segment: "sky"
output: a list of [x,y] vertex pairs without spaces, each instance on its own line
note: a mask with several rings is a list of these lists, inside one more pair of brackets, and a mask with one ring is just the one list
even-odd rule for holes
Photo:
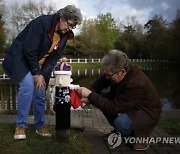
[[[125,24],[128,20],[127,19],[132,17],[136,17],[136,20],[140,23],[144,25],[150,18],[151,20],[154,15],[159,15],[159,14],[163,15],[163,18],[169,22],[173,20],[175,18],[177,9],[180,9],[180,0],[44,0],[46,4],[50,3],[54,4],[57,10],[68,5],[72,5],[72,4],[79,8],[82,12],[84,18],[95,18],[99,14],[111,13],[114,18],[124,22]],[[13,4],[11,3],[16,1],[19,3],[27,2],[29,0],[5,0],[5,3],[7,6]],[[36,2],[37,2],[41,0],[36,0]]]

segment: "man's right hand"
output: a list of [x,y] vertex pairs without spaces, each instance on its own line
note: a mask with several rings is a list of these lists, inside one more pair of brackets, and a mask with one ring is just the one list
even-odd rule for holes
[[89,102],[88,98],[82,98],[81,101],[81,107],[83,108],[91,103]]

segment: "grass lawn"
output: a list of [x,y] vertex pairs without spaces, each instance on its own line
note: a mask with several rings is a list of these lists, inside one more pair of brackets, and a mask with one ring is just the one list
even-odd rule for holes
[[88,142],[87,138],[83,132],[76,131],[74,130],[70,130],[70,141],[68,144],[63,143],[59,143],[56,139],[54,126],[50,126],[50,132],[54,135],[50,138],[42,137],[36,134],[35,135],[34,125],[29,125],[29,126],[26,132],[27,138],[26,140],[15,140],[13,139],[13,135],[15,127],[14,124],[8,124],[0,123],[0,154],[57,154],[55,153],[62,154],[90,154],[91,144],[92,143]]
[[[71,66],[72,64],[72,69],[74,70],[83,69],[81,70],[88,69],[97,69],[101,68],[102,64],[101,66],[101,63],[72,63]],[[155,62],[157,63],[151,62],[133,62],[131,63],[136,64],[140,66],[141,67],[160,67],[172,65],[172,63],[167,63],[157,62],[159,63]]]
[[71,63],[72,67],[73,70],[77,70],[80,69],[78,70],[91,69],[97,69],[101,68],[101,63],[73,63],[72,64]]
[[0,75],[4,74],[4,71],[1,64],[0,65]]
[[159,122],[157,126],[158,127],[164,130],[168,133],[174,135],[180,135],[180,118],[178,117],[163,117]]

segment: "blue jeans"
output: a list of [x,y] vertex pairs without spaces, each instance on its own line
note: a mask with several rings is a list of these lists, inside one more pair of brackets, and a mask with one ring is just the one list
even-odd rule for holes
[[45,89],[39,91],[35,88],[33,78],[31,73],[29,72],[19,84],[18,100],[17,109],[17,115],[16,126],[18,127],[22,126],[27,127],[28,123],[28,117],[31,105],[31,103],[33,104],[34,114],[34,121],[35,127],[36,129],[40,128],[44,125],[45,121],[44,111],[45,109]]
[[124,114],[120,114],[114,121],[113,125],[115,129],[115,131],[119,132],[123,135],[121,136],[129,137],[127,136],[132,136],[133,134],[133,132],[132,121],[126,113],[122,113]]
[[[112,127],[114,127],[114,128],[116,132],[120,132],[122,136],[132,136],[133,134],[133,133],[134,129],[133,131],[132,121],[127,114],[128,113],[123,113],[119,115],[112,115],[103,111],[102,112]],[[113,97],[110,96],[106,93],[100,93],[101,96],[106,98],[110,100],[113,100]]]

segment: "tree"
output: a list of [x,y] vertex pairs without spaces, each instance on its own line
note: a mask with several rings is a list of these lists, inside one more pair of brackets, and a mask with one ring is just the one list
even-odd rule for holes
[[108,52],[109,50],[114,48],[114,44],[117,39],[119,35],[119,32],[116,26],[116,22],[112,17],[110,13],[108,13],[104,15],[102,14],[98,15],[98,17],[94,19],[85,19],[82,24],[80,31],[80,35],[72,41],[71,45],[75,46],[74,47],[74,51],[76,51],[80,54],[89,55],[90,57],[93,56],[102,56]]
[[4,16],[3,11],[4,13],[4,7],[3,0],[0,0],[0,53],[4,53],[5,51],[5,45],[6,41],[5,30],[4,25],[5,23],[3,17]]
[[115,47],[118,49],[122,50],[127,53],[127,55],[131,58],[142,58],[144,55],[144,50],[142,50],[141,46],[141,42],[144,38],[143,32],[143,28],[141,24],[138,23],[135,17],[130,18],[132,19],[128,18],[127,19],[127,24],[125,24],[122,22],[119,23],[119,27],[124,30],[120,33],[119,38],[115,44]]
[[73,39],[72,41],[68,41],[66,48],[64,52],[65,54],[69,54],[78,55],[79,57],[80,53],[82,55],[89,55],[91,57],[92,55],[96,55],[99,50],[98,49],[98,38],[97,31],[95,27],[94,19],[84,19],[80,30],[80,34]]
[[110,13],[106,13],[105,15],[102,14],[98,15],[97,20],[95,20],[98,33],[100,35],[100,39],[101,39],[99,43],[100,46],[99,46],[102,52],[102,55],[106,54],[109,50],[114,48],[115,47],[114,45],[117,40],[119,35],[119,31],[117,27],[116,21],[115,20]]
[[180,42],[179,44],[180,40],[180,10],[177,10],[177,14],[176,17],[173,21],[170,27],[170,32],[169,30],[170,35],[169,44],[170,53],[169,54],[169,58],[170,58],[174,60],[179,60],[180,62]]
[[[99,49],[100,51],[99,45],[100,47],[100,41],[101,37],[98,30],[97,30],[96,26],[95,19],[87,19],[86,21],[86,18],[83,22],[81,29],[80,35],[81,40],[80,45],[77,46],[79,46],[81,50],[80,52],[84,54],[92,56],[93,55],[98,55]],[[76,38],[75,41],[76,42],[77,42]]]
[[44,1],[40,1],[39,3],[32,0],[30,0],[26,3],[23,3],[20,7],[19,3],[15,2],[15,4],[11,5],[9,12],[10,12],[9,21],[6,21],[10,23],[9,28],[11,32],[12,39],[20,32],[22,31],[29,22],[38,16],[45,14],[50,14],[55,12],[54,6],[52,4],[50,5],[45,5]]
[[151,58],[160,58],[158,59],[166,58],[168,54],[169,51],[167,49],[167,40],[168,42],[167,35],[167,25],[165,21],[164,21],[162,16],[155,15],[152,20],[149,20],[145,25],[145,29],[147,29],[147,40],[149,45],[149,49],[151,52]]

